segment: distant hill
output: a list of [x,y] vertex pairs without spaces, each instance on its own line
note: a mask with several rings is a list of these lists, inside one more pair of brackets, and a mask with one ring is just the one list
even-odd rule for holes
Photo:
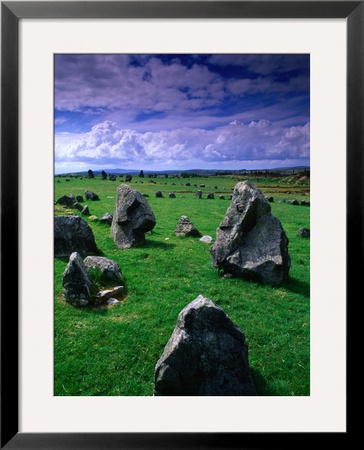
[[[176,175],[189,174],[205,176],[228,175],[238,175],[244,173],[257,173],[255,174],[273,173],[282,175],[286,175],[299,172],[310,171],[310,166],[295,166],[293,167],[262,169],[246,169],[228,170],[208,169],[164,170],[160,171],[148,170],[143,170],[145,177],[151,174],[155,174],[159,176],[168,175]],[[107,174],[122,175],[139,175],[140,170],[129,170],[118,168],[116,169],[103,169]],[[87,175],[88,171],[83,171],[79,172],[70,172],[55,175],[58,176],[75,175],[80,176]],[[94,175],[100,175],[103,170],[93,170]]]

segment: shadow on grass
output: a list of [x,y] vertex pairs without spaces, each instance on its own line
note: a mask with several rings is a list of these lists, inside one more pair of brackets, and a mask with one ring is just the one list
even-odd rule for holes
[[259,372],[253,369],[249,369],[254,382],[257,391],[257,395],[260,396],[278,396],[279,394],[267,381]]
[[302,295],[307,298],[310,298],[310,283],[301,281],[298,279],[291,277],[290,277],[288,281],[282,285],[282,286],[293,293],[297,294]]
[[147,242],[138,248],[148,248],[152,249],[155,248],[163,249],[167,250],[172,249],[176,247],[176,244],[170,243],[168,241],[164,242],[151,240],[147,240]]
[[[106,256],[104,252],[99,248],[97,248],[93,255],[89,253],[85,254],[76,250],[73,251],[79,253],[82,258],[83,259],[87,257],[88,256]],[[74,252],[70,252],[69,256],[54,256],[54,259],[64,262],[69,262],[70,255]]]
[[[262,283],[252,276],[251,278],[239,276],[232,275],[231,277],[226,277],[227,279],[236,280],[241,280],[246,283],[254,284],[258,287],[262,286],[274,288],[283,288],[296,294],[302,295],[309,299],[310,297],[310,283],[302,281],[296,278],[291,277],[285,282],[280,285],[276,286],[277,285],[271,285],[267,283]],[[217,270],[216,273],[220,279],[224,278],[223,272]]]

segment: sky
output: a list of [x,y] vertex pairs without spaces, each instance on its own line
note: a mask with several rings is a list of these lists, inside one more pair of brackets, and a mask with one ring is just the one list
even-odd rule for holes
[[56,174],[95,170],[104,170],[110,173],[115,169],[154,171],[198,169],[238,170],[243,169],[251,170],[310,165],[310,54],[55,54],[54,59],[54,166]]

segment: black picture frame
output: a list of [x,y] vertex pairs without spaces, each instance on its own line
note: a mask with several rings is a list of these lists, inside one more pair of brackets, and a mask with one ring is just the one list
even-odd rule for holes
[[18,234],[19,178],[18,120],[19,110],[18,75],[18,25],[20,19],[33,18],[41,19],[66,18],[257,18],[314,18],[327,19],[344,18],[347,22],[347,176],[346,212],[336,205],[339,214],[346,213],[347,247],[346,281],[347,285],[347,313],[349,301],[354,294],[362,292],[359,283],[363,276],[363,208],[364,179],[363,175],[364,125],[364,101],[363,94],[364,72],[364,1],[258,1],[206,1],[78,1],[7,1],[1,2],[1,214],[1,372],[1,435],[0,448],[11,449],[143,449],[268,448],[284,448],[288,441],[301,445],[322,441],[327,446],[331,437],[342,448],[348,444],[349,428],[343,433],[146,433],[19,433],[19,394],[18,390],[19,366],[18,284],[19,242]]

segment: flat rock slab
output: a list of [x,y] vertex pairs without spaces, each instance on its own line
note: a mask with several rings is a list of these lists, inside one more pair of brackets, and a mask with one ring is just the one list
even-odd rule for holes
[[114,298],[120,298],[124,293],[124,287],[122,286],[117,286],[111,289],[109,289],[103,290],[97,293],[94,300],[95,304],[99,304],[101,303],[108,302],[109,299]]

